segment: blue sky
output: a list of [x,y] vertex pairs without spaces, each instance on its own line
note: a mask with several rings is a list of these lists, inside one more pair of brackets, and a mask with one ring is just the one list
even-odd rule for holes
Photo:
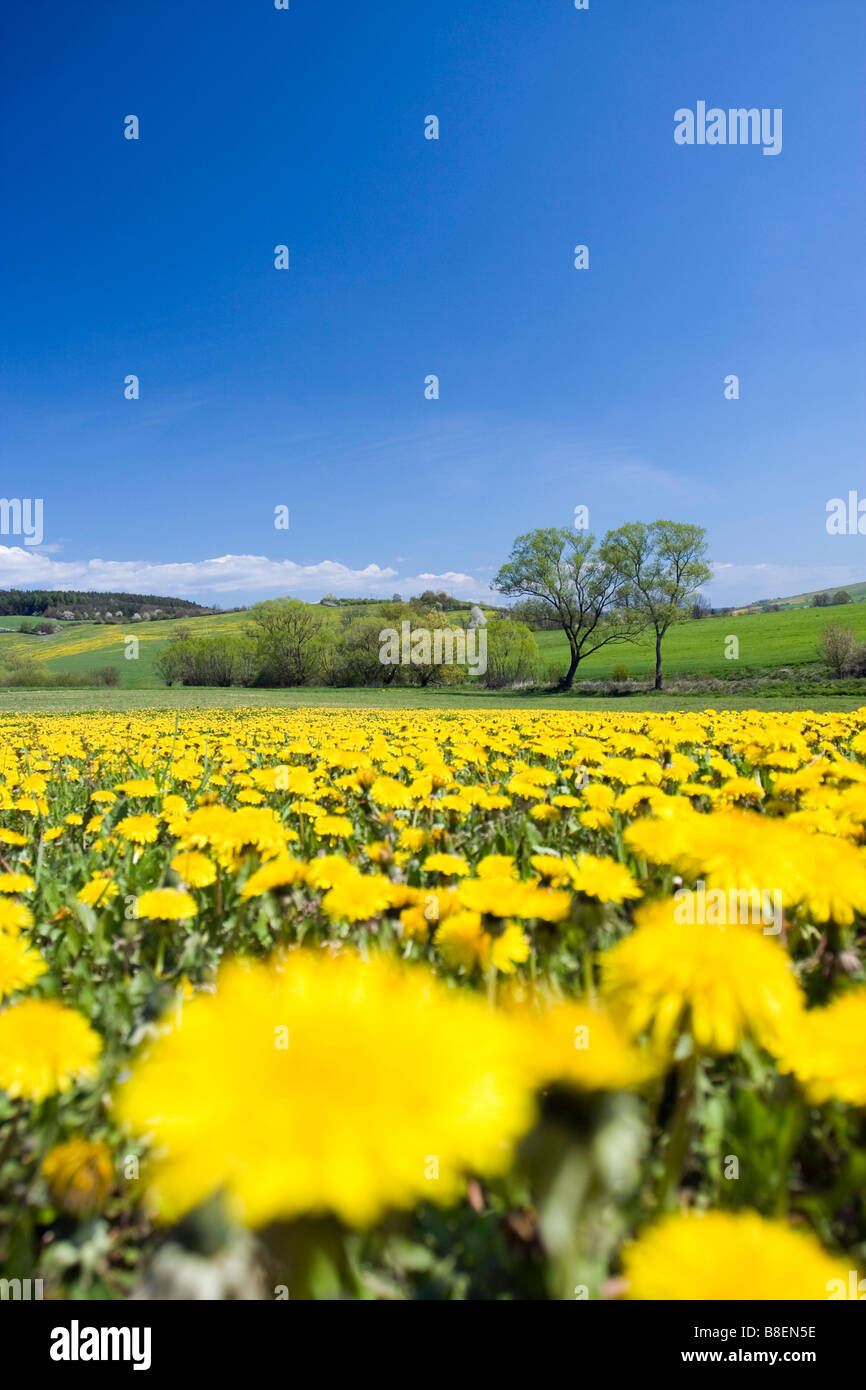
[[[669,517],[705,524],[717,572],[709,595],[719,604],[866,579],[866,540],[826,534],[826,500],[866,486],[864,459],[864,197],[866,9],[861,0],[592,0],[584,13],[569,0],[435,0],[293,0],[287,12],[267,0],[91,0],[83,8],[51,0],[8,17],[3,66],[2,495],[44,499],[44,545],[0,535],[0,583],[173,592],[223,606],[278,594],[417,592],[428,585],[479,598],[519,532],[569,521],[584,503],[595,534],[629,520]],[[767,158],[757,146],[677,146],[673,112],[697,104],[783,109],[783,152]],[[589,245],[590,270],[574,270],[575,244]],[[274,269],[275,245],[290,247],[291,269]],[[126,115],[140,117],[140,140],[123,139]],[[724,399],[727,374],[740,376],[740,400]],[[127,374],[140,377],[140,400],[123,398]],[[440,140],[424,140],[427,115],[439,116]],[[439,375],[440,399],[425,400],[425,377]],[[290,508],[290,530],[273,528],[278,505]]]

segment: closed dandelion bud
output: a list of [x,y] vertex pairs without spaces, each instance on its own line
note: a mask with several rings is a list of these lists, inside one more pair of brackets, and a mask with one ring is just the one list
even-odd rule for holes
[[102,1207],[112,1186],[113,1170],[110,1152],[104,1143],[75,1138],[51,1148],[44,1160],[41,1169],[55,1203],[67,1212],[77,1215],[87,1214]]

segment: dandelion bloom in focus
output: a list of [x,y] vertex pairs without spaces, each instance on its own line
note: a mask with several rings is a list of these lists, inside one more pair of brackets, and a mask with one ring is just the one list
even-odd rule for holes
[[462,968],[469,972],[478,967],[485,971],[492,967],[504,974],[512,974],[518,965],[526,961],[530,954],[530,944],[519,925],[512,922],[501,923],[498,930],[491,932],[483,928],[479,913],[470,911],[459,911],[447,916],[435,933],[435,943],[446,962],[453,967]]
[[565,866],[573,888],[578,892],[605,902],[620,904],[627,900],[641,897],[643,891],[635,881],[627,867],[610,857],[585,854],[574,860],[565,860]]
[[601,955],[603,989],[633,1037],[648,1031],[661,1047],[673,1046],[681,1030],[691,1030],[700,1049],[718,1053],[733,1052],[745,1034],[752,1034],[771,1051],[802,1008],[802,997],[785,950],[774,940],[743,926],[680,925],[673,919],[674,900],[666,900],[637,910],[636,930]]
[[152,843],[157,839],[159,828],[159,823],[153,815],[147,814],[128,816],[120,820],[115,828],[117,833],[123,840],[140,845]]
[[166,888],[149,891],[139,895],[136,900],[137,917],[167,921],[179,921],[189,919],[197,914],[197,905],[189,893],[175,889]]

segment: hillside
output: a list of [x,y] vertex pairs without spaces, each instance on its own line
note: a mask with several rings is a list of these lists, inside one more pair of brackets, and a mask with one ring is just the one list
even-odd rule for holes
[[[735,611],[739,613],[748,613],[760,611],[762,607],[771,604],[778,604],[784,609],[812,606],[812,601],[818,594],[825,593],[832,595],[837,590],[831,588],[816,590],[790,596],[770,599],[762,599]],[[839,586],[850,595],[853,603],[861,603],[866,601],[866,580],[856,583]]]
[[11,616],[42,617],[67,620],[106,617],[139,621],[214,613],[214,609],[186,599],[164,596],[108,591],[48,590],[36,589],[0,589],[0,612]]
[[[757,612],[687,621],[671,629],[663,642],[663,662],[665,675],[744,677],[760,669],[814,666],[817,673],[823,666],[818,650],[821,631],[830,622],[842,622],[853,630],[858,641],[866,641],[866,603],[827,608],[792,608],[775,613]],[[654,644],[647,638],[641,643],[612,644],[580,664],[579,678],[608,679],[616,666],[626,667],[632,679],[651,680],[654,670]],[[566,660],[567,644],[564,635],[556,631],[535,634],[540,648],[552,660]],[[725,658],[726,639],[735,635],[739,643],[739,657],[735,660]]]

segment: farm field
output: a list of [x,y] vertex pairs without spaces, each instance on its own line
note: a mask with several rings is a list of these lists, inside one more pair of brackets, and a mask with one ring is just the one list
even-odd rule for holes
[[308,708],[261,702],[132,708],[145,692],[109,692],[125,708],[0,714],[0,1114],[0,1277],[44,1279],[46,1298],[667,1299],[824,1300],[847,1296],[850,1269],[866,1273],[866,1217],[862,1157],[866,1126],[866,713],[745,711]]
[[[822,629],[829,622],[843,622],[852,628],[859,642],[866,640],[866,603],[854,603],[836,608],[812,608],[691,620],[671,628],[664,642],[664,668],[666,676],[748,676],[749,671],[806,666],[822,669],[818,648]],[[242,635],[249,627],[249,617],[243,612],[177,620],[120,625],[80,623],[47,637],[23,636],[0,632],[0,667],[7,656],[30,657],[49,671],[85,673],[99,667],[113,666],[124,689],[165,689],[153,664],[179,625],[193,633]],[[634,680],[650,680],[654,670],[654,650],[649,640],[638,643],[611,644],[581,662],[577,679],[609,679],[616,668],[625,666]],[[542,631],[534,634],[544,661],[568,666],[567,640],[560,631]],[[739,657],[736,661],[725,659],[725,643],[730,634],[739,638]],[[125,659],[124,637],[135,636],[140,641],[137,660]],[[0,626],[17,626],[22,619],[0,617]],[[324,609],[331,621],[338,622],[338,610]]]

